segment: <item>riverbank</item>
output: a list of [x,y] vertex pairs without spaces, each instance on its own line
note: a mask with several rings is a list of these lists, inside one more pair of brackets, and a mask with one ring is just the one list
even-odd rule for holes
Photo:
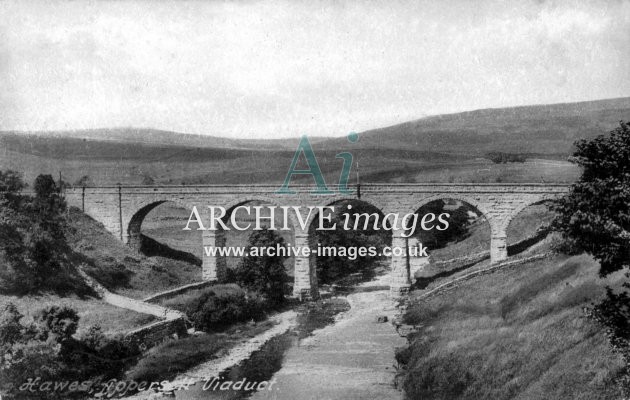
[[571,257],[557,255],[542,259],[535,259],[512,268],[501,268],[492,273],[461,280],[449,290],[441,291],[439,295],[427,296],[425,291],[412,292],[404,320],[406,324],[417,325],[418,333],[412,336],[408,348],[400,352],[397,358],[405,368],[400,380],[409,399],[540,399],[559,400],[563,399],[604,400],[620,398],[615,381],[624,363],[609,347],[603,329],[585,316],[584,310],[604,295],[606,286],[618,287],[623,279],[622,272],[602,279],[597,276],[599,264],[585,254]]
[[[169,384],[164,386],[165,392],[168,392],[168,388],[181,386],[185,387],[190,385],[191,382],[201,382],[208,378],[216,377],[229,368],[239,364],[251,356],[252,353],[261,349],[269,340],[286,332],[297,325],[297,312],[290,310],[270,317],[268,321],[275,325],[262,333],[235,346],[228,350],[225,354],[221,355],[216,358],[198,365],[183,373],[177,375]],[[129,400],[142,400],[153,399],[161,394],[147,391],[143,391],[132,396],[124,397]]]

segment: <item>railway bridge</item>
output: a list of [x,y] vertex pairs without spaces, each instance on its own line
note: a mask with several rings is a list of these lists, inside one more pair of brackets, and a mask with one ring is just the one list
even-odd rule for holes
[[[328,206],[344,200],[359,200],[378,208],[383,214],[394,213],[401,215],[417,212],[420,207],[438,199],[451,199],[465,202],[475,207],[488,221],[491,229],[490,248],[492,264],[507,259],[507,228],[511,220],[527,206],[558,198],[568,192],[569,185],[543,184],[428,184],[363,184],[351,195],[339,193],[322,195],[314,194],[312,186],[292,186],[293,194],[276,193],[278,186],[268,185],[141,186],[78,187],[66,190],[65,195],[69,204],[76,206],[104,225],[106,229],[131,246],[137,246],[143,220],[152,209],[165,202],[173,202],[190,210],[195,205],[200,212],[208,206],[219,206],[225,208],[228,217],[236,207],[254,202],[278,206],[319,207]],[[305,297],[317,297],[317,280],[314,263],[309,257],[295,256],[294,295]],[[406,292],[410,288],[409,260],[404,256],[391,256],[391,271],[390,288],[393,294]],[[219,280],[226,270],[226,260],[220,256],[208,256],[204,253],[202,261],[202,280]],[[289,219],[293,226],[294,246],[312,246],[314,241],[308,229],[312,217],[304,230],[297,222],[295,212],[289,207]],[[203,231],[201,245],[218,247],[225,243],[225,231]],[[407,245],[403,229],[393,229],[392,233],[392,247],[403,247]]]

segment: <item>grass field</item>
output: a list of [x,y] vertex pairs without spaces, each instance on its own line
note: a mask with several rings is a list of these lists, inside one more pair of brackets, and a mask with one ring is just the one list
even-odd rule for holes
[[[571,182],[578,174],[576,167],[563,161],[571,154],[575,140],[607,133],[621,121],[629,118],[630,97],[588,102],[482,110],[429,117],[394,126],[362,132],[357,143],[349,144],[344,134],[335,138],[313,138],[313,147],[327,182],[337,182],[341,165],[335,155],[341,151],[350,151],[361,166],[361,180],[367,182]],[[130,128],[67,132],[53,132],[27,135],[10,132],[0,132],[0,169],[14,169],[22,172],[29,183],[40,173],[57,175],[60,170],[64,180],[72,184],[85,175],[89,176],[93,185],[140,184],[149,178],[156,183],[169,184],[282,183],[295,151],[296,139],[276,140],[234,140]],[[527,163],[494,164],[482,158],[491,150],[524,154],[528,159]],[[312,183],[310,176],[301,181]]]
[[15,304],[19,311],[25,316],[24,323],[33,319],[33,317],[40,310],[49,306],[67,306],[76,310],[80,318],[77,334],[80,334],[85,331],[91,326],[96,324],[100,325],[104,333],[118,333],[127,331],[141,326],[147,324],[156,320],[154,316],[140,313],[110,305],[98,299],[94,298],[61,297],[53,294],[44,294],[37,296],[16,296],[0,295],[0,309],[3,309],[5,304],[11,303]]

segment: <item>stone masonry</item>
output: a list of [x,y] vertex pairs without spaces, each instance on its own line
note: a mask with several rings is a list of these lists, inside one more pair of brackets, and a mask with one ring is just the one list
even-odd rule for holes
[[[173,202],[190,210],[195,205],[201,214],[209,206],[222,206],[229,212],[237,206],[256,201],[278,206],[327,206],[343,200],[357,200],[357,195],[316,195],[311,186],[293,186],[294,194],[276,194],[277,186],[265,185],[208,185],[204,186],[138,186],[92,187],[68,189],[65,194],[69,204],[82,208],[90,216],[104,224],[105,228],[130,246],[137,247],[142,221],[152,209],[165,202]],[[487,219],[491,228],[491,261],[495,264],[507,259],[507,228],[511,220],[527,206],[556,198],[566,193],[570,187],[566,185],[542,184],[362,184],[360,188],[361,200],[378,208],[383,214],[394,213],[402,215],[415,212],[424,205],[437,199],[450,199],[463,201],[477,208]],[[295,257],[295,274],[294,295],[303,298],[314,298],[318,296],[315,270],[312,260],[307,257]],[[392,256],[390,286],[393,294],[405,293],[410,288],[409,261],[405,256]],[[219,257],[203,256],[202,279],[211,281],[220,279],[225,272],[226,262]],[[296,246],[314,245],[309,229],[310,224],[317,217],[314,211],[303,230],[296,215],[290,209],[290,217]],[[203,231],[203,245],[222,246],[225,242],[224,231]],[[407,241],[400,230],[392,232],[392,246],[406,246]],[[208,220],[208,215],[202,215],[203,220]]]

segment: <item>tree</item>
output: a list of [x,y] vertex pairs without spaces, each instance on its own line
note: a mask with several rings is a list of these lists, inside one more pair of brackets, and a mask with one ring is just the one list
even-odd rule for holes
[[[360,229],[344,230],[342,226],[348,213],[348,226],[354,227],[357,220],[357,215],[366,214],[380,214],[379,218],[384,217],[377,208],[367,203],[359,201],[342,201],[336,204],[336,209],[345,211],[332,213],[330,221],[324,221],[324,228],[330,228],[336,224],[336,230],[316,230],[315,235],[317,242],[321,248],[332,248],[336,249],[347,248],[374,247],[380,255],[384,246],[391,244],[391,232],[384,230],[376,230],[370,223],[366,230],[362,223],[358,225]],[[368,254],[351,259],[348,257],[335,254],[323,254],[316,257],[316,270],[318,282],[326,284],[334,282],[351,274],[362,272],[368,277],[373,273],[374,268],[382,257]],[[366,218],[359,218],[359,222],[363,222]],[[346,209],[350,204],[353,209]]]
[[85,175],[75,181],[74,186],[79,187],[83,187],[92,186],[93,184],[93,182],[89,175]]
[[35,197],[20,194],[20,190],[25,187],[18,174],[12,171],[0,172],[0,188],[6,189],[0,196],[0,292],[23,294],[34,291],[50,289],[60,292],[79,289],[85,293],[86,287],[75,273],[68,257],[69,249],[65,234],[68,229],[65,216],[66,204],[59,192],[57,186],[51,175],[39,175],[33,185]]
[[[590,254],[600,262],[600,275],[604,276],[630,266],[630,124],[622,121],[619,127],[610,132],[609,136],[601,135],[591,140],[581,140],[577,142],[573,159],[583,170],[581,177],[571,188],[569,193],[553,206],[557,214],[551,226],[561,232],[564,238],[572,244]],[[625,365],[618,382],[625,397],[630,396],[630,299],[628,295],[629,283],[625,282],[620,293],[615,293],[611,288],[607,287],[605,299],[588,310],[587,314],[603,326],[612,349],[623,357]]]
[[144,174],[142,180],[142,185],[146,185],[148,186],[155,185],[155,179],[151,176],[148,174]]
[[264,228],[251,234],[246,251],[248,255],[243,258],[233,273],[235,281],[242,287],[258,292],[265,296],[271,302],[277,304],[282,303],[284,300],[286,285],[288,278],[284,265],[284,261],[286,257],[276,255],[270,256],[266,253],[261,255],[253,254],[252,248],[275,248],[278,246],[285,247],[284,239],[274,231]]
[[630,265],[630,124],[621,122],[619,127],[612,131],[609,136],[601,135],[591,140],[581,140],[577,142],[573,160],[583,168],[582,176],[571,188],[569,194],[558,201],[554,207],[557,216],[552,225],[566,238],[575,242],[579,247],[595,257],[600,263],[600,274],[603,276]]
[[9,208],[15,210],[19,207],[22,199],[20,193],[26,186],[18,172],[11,170],[0,171],[0,209]]
[[61,381],[85,381],[95,378],[100,379],[120,378],[123,372],[140,352],[137,345],[121,338],[109,338],[104,336],[98,327],[93,327],[79,339],[73,337],[78,325],[79,317],[76,311],[67,307],[51,306],[37,312],[33,323],[22,323],[23,316],[12,303],[8,303],[0,313],[0,393],[10,399],[48,399],[85,398],[87,393],[80,391],[65,391],[66,385],[60,391],[31,391],[19,389],[29,379],[39,378],[39,383]]
[[71,338],[75,334],[78,327],[79,317],[75,310],[66,306],[59,306],[53,305],[41,310],[34,318],[35,322],[42,326],[45,330],[45,332],[53,337],[55,341],[62,342]]

